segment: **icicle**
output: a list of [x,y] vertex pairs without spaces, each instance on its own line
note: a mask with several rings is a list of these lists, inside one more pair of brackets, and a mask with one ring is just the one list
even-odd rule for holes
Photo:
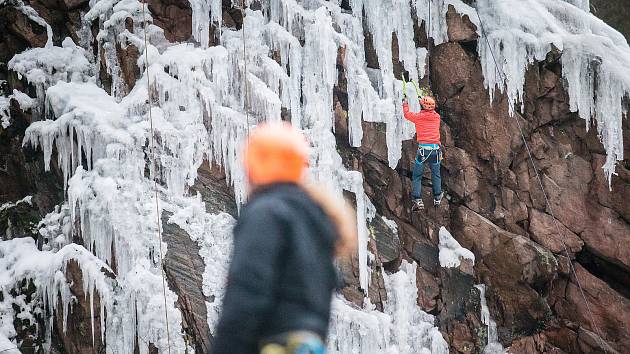
[[367,302],[364,309],[357,309],[338,296],[333,299],[332,316],[329,333],[328,350],[332,353],[394,353],[409,354],[413,353],[430,354],[448,354],[448,345],[435,325],[435,318],[424,312],[417,306],[416,265],[403,261],[401,268],[397,273],[391,275],[383,274],[387,292],[387,299],[384,303],[384,313],[376,311],[373,305]]
[[486,288],[484,284],[478,284],[474,286],[479,290],[480,294],[481,308],[481,317],[482,321],[487,327],[487,344],[484,350],[484,354],[502,354],[506,353],[506,352],[501,344],[498,340],[498,337],[496,323],[491,319],[489,311],[486,300],[485,293]]
[[[562,70],[569,96],[570,109],[586,120],[587,129],[596,121],[600,139],[607,153],[607,160],[603,168],[610,184],[617,161],[623,160],[623,139],[621,131],[624,97],[630,96],[630,76],[624,68],[630,59],[630,48],[625,38],[619,33],[588,12],[562,1],[519,1],[479,0],[476,6],[483,21],[489,46],[484,39],[478,45],[486,87],[493,99],[495,89],[506,93],[510,103],[510,113],[515,114],[514,104],[523,103],[523,89],[527,67],[535,61],[542,61],[554,47],[561,51]],[[584,8],[589,1],[569,1]],[[500,68],[495,68],[495,58]]]

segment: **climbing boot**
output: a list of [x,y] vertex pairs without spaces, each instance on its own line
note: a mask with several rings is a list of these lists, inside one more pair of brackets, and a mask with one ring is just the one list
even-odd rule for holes
[[443,197],[443,192],[438,195],[439,196],[434,197],[434,205],[436,208],[440,206],[441,205],[441,201]]
[[424,204],[422,199],[414,199],[413,202],[412,207],[412,211],[416,211],[423,210],[424,208]]

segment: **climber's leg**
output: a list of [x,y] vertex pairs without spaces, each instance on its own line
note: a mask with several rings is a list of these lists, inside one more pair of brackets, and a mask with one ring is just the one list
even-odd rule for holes
[[441,173],[440,169],[441,165],[441,151],[436,151],[432,157],[428,161],[430,166],[431,172],[433,193],[435,204],[439,205],[442,197],[441,178]]
[[412,199],[416,200],[421,198],[422,185],[421,183],[422,177],[424,170],[424,162],[423,164],[424,156],[424,151],[421,149],[419,149],[415,159],[413,170],[412,179],[413,188],[412,189]]
[[423,201],[421,197],[422,195],[421,190],[422,192],[422,177],[424,170],[424,162],[426,158],[425,151],[419,148],[414,164],[412,179],[412,205],[411,210],[414,211],[424,210],[424,205]]

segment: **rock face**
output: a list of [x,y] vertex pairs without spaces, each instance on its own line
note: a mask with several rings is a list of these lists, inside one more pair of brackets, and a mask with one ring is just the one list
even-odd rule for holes
[[164,267],[168,281],[169,288],[178,294],[178,307],[182,312],[185,323],[184,327],[193,340],[196,352],[205,353],[209,352],[211,345],[211,337],[207,320],[206,297],[203,293],[202,277],[205,266],[199,252],[199,247],[186,232],[176,225],[167,222],[170,216],[166,212],[162,216],[163,232],[162,237],[164,242],[169,245],[165,256]]
[[[432,48],[430,79],[443,120],[442,133],[445,152],[442,174],[446,197],[440,209],[429,208],[422,213],[410,213],[411,171],[416,146],[412,140],[403,143],[403,156],[395,170],[388,167],[384,125],[378,123],[362,122],[364,135],[361,148],[351,148],[347,142],[347,92],[341,79],[335,90],[336,135],[339,151],[347,168],[360,171],[364,177],[364,188],[378,214],[369,225],[371,236],[369,247],[375,256],[369,298],[381,310],[386,296],[381,272],[396,270],[402,259],[417,261],[418,305],[439,319],[439,326],[453,353],[482,353],[486,342],[485,326],[481,323],[479,293],[474,284],[485,283],[489,310],[498,327],[499,340],[514,353],[575,353],[630,352],[630,249],[626,246],[630,233],[630,160],[619,163],[610,191],[601,169],[605,158],[594,128],[587,131],[583,121],[569,110],[568,99],[561,77],[562,68],[558,56],[550,55],[544,62],[532,64],[526,73],[524,113],[516,118],[509,117],[506,98],[499,95],[491,106],[484,85],[477,53],[474,25],[450,10],[447,15],[450,41]],[[12,125],[0,131],[0,203],[13,202],[31,194],[35,205],[0,214],[0,230],[4,230],[3,238],[32,236],[29,227],[64,199],[60,172],[53,162],[52,172],[45,172],[39,152],[22,149],[24,130],[33,119],[12,101]],[[164,239],[169,246],[165,264],[170,288],[177,293],[187,332],[200,354],[210,351],[211,343],[201,282],[204,266],[195,243],[179,227],[164,223]],[[27,47],[42,47],[46,41],[46,31],[11,6],[0,7],[0,80],[8,80],[5,89],[19,89],[34,96],[33,90],[6,70],[7,60]],[[190,193],[200,193],[209,212],[224,211],[236,216],[234,197],[221,168],[207,163],[200,168],[198,178]],[[174,0],[150,0],[149,7],[170,41],[191,41],[191,14],[189,2]],[[76,41],[81,11],[88,9],[85,0],[56,2],[36,1],[32,4],[53,27],[55,41],[68,34]],[[441,268],[438,259],[438,229],[445,225],[461,245],[476,253],[474,270]],[[91,331],[80,289],[73,289],[80,303],[71,315],[75,325],[65,334],[56,333],[53,341],[62,353],[93,352],[78,341]],[[345,286],[341,292],[352,302],[361,303],[365,294],[359,289],[357,258],[341,264]],[[127,90],[139,75],[133,64],[139,54],[136,46],[117,47]],[[548,208],[514,120],[519,118],[551,204]],[[224,1],[224,23],[229,26],[240,27],[240,13]],[[626,156],[630,156],[630,122],[623,121]],[[379,68],[371,47],[366,44],[370,67]],[[618,13],[629,10],[624,1],[616,1]],[[592,0],[593,7],[601,6],[600,17],[605,15],[603,1]],[[398,229],[395,233],[382,217],[394,221]],[[424,200],[430,201],[430,188],[424,188]],[[427,42],[418,28],[418,44]],[[68,275],[80,284],[80,273]],[[628,27],[626,18],[619,28]],[[430,184],[428,174],[422,183]],[[103,347],[97,340],[95,348]]]

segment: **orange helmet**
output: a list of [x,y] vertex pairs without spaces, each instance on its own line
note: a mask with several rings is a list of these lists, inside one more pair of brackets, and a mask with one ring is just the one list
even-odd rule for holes
[[429,106],[431,106],[435,107],[436,102],[434,98],[430,96],[425,96],[420,99],[420,102],[423,107]]
[[263,124],[254,129],[247,141],[244,154],[244,163],[249,182],[256,186],[282,182],[290,182],[297,183],[301,182],[308,163],[308,145],[302,133],[287,123]]

